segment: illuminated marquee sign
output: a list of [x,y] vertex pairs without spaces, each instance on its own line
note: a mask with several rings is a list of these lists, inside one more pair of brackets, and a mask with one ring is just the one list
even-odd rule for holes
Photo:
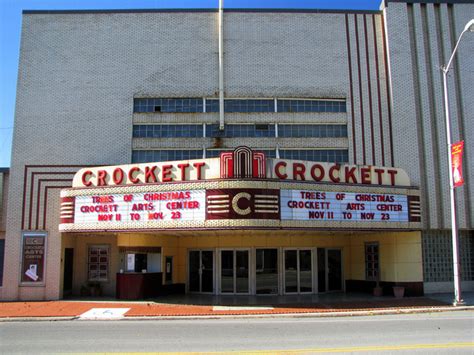
[[[323,191],[287,189],[248,189],[228,188],[222,189],[178,190],[174,191],[80,196],[62,198],[61,230],[66,230],[74,224],[74,230],[92,230],[175,229],[191,227],[195,224],[199,228],[206,228],[206,223],[218,220],[259,220],[278,221],[283,224],[288,221],[309,221],[314,223],[305,227],[317,227],[320,222],[355,222],[362,226],[368,226],[374,222],[397,223],[420,222],[419,197],[410,195]],[[182,222],[189,222],[183,226]]]
[[135,222],[162,221],[172,221],[176,220],[193,221],[205,220],[205,190],[194,190],[192,191],[177,191],[148,193],[126,194],[116,194],[97,196],[78,196],[75,198],[74,217],[74,223],[88,223],[109,222],[117,224]]
[[310,220],[333,221],[359,221],[370,222],[374,221],[397,222],[409,222],[408,200],[406,195],[358,193],[335,192],[323,191],[281,190],[281,220]]

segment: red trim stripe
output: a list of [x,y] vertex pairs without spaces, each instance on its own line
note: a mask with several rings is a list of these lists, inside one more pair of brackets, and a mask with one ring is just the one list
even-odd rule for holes
[[370,119],[371,141],[372,161],[372,165],[376,165],[375,146],[374,128],[372,100],[372,88],[371,83],[370,64],[369,55],[368,40],[367,19],[366,14],[363,15],[364,23],[364,35],[365,39],[366,57],[367,77],[368,81],[369,113]]
[[362,142],[363,160],[363,165],[366,165],[366,158],[365,135],[364,111],[363,106],[363,96],[362,87],[361,68],[360,51],[358,22],[357,18],[357,14],[354,15],[355,21],[356,44],[357,52],[357,63],[358,71],[359,93],[360,112],[361,124],[361,138]]
[[380,143],[382,159],[382,166],[385,166],[385,154],[384,139],[383,120],[381,100],[380,78],[379,67],[378,44],[376,36],[376,32],[375,15],[373,15],[372,18],[374,46],[375,51],[376,71],[376,77],[378,101],[379,120],[380,130]]
[[[21,226],[22,230],[25,230],[27,223],[26,224],[27,201],[27,186],[30,176],[29,169],[40,168],[81,168],[95,165],[89,165],[84,165],[24,165],[23,188],[23,199],[21,213]],[[57,171],[50,172],[46,172],[37,172],[31,173],[32,180],[31,178],[30,197],[30,213],[28,223],[30,230],[31,226],[32,201],[35,181],[34,178],[35,175],[65,175],[74,174],[78,171],[65,171],[55,172]]]
[[355,142],[356,138],[355,127],[354,106],[353,89],[352,64],[351,55],[350,34],[349,33],[349,23],[348,14],[345,15],[346,31],[346,36],[348,56],[349,71],[350,93],[351,108],[352,130],[352,136],[353,158],[353,164],[357,164],[357,155]]
[[21,229],[24,230],[25,228],[25,216],[26,198],[26,194],[27,176],[28,166],[24,166],[24,172],[23,191],[23,201],[22,205],[21,224]]
[[384,59],[386,79],[387,102],[388,112],[389,130],[389,134],[390,152],[391,162],[390,166],[394,166],[395,162],[394,161],[393,140],[392,127],[392,118],[391,97],[389,80],[388,59],[387,46],[386,39],[386,35],[384,23],[384,15],[382,15],[381,18],[382,29],[383,39]]
[[[72,182],[72,179],[39,179],[38,182],[37,197],[36,216],[36,220],[35,229],[38,230],[39,224],[39,220],[40,202],[42,190],[41,192],[41,186],[43,182]],[[60,186],[63,188],[67,188],[69,186]],[[45,203],[45,201],[43,201],[43,206]]]
[[47,209],[48,195],[48,190],[51,189],[63,189],[66,187],[64,186],[46,186],[45,191],[45,195],[43,211],[43,222],[42,229],[44,230],[46,229],[47,219],[47,212],[46,214]]

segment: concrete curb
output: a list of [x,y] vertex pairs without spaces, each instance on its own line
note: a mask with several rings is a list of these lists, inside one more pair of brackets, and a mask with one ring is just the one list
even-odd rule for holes
[[0,322],[21,322],[60,321],[70,321],[74,320],[81,321],[132,321],[141,320],[145,321],[150,320],[184,320],[221,319],[230,319],[245,318],[249,319],[256,318],[319,318],[350,317],[364,316],[387,315],[413,314],[420,313],[433,313],[459,311],[474,311],[474,306],[463,306],[457,307],[450,306],[446,307],[418,308],[396,309],[387,309],[364,311],[331,312],[297,313],[256,314],[245,314],[239,315],[233,314],[205,315],[199,316],[195,315],[187,316],[126,316],[122,318],[81,319],[79,316],[49,317],[6,317],[0,318]]
[[65,321],[74,320],[78,318],[77,316],[57,316],[51,317],[47,316],[49,317],[0,317],[0,323],[5,322],[24,322],[28,321],[29,322],[50,321]]

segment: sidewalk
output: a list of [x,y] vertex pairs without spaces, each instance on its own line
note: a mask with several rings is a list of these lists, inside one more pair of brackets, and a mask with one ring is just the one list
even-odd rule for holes
[[[474,293],[465,296],[466,307],[453,307],[450,303],[452,295],[431,295],[427,297],[401,298],[361,296],[357,297],[331,295],[313,300],[314,297],[286,297],[280,298],[278,303],[273,303],[274,299],[262,297],[258,298],[259,302],[255,304],[250,297],[240,298],[238,303],[235,297],[228,298],[211,296],[207,298],[199,297],[198,304],[189,304],[191,297],[185,296],[169,299],[135,302],[126,302],[103,299],[87,300],[73,300],[26,302],[0,302],[0,321],[20,319],[47,319],[56,318],[73,319],[77,318],[98,319],[133,319],[146,317],[161,318],[241,316],[303,315],[328,316],[409,313],[422,312],[445,311],[463,309],[474,310]],[[88,316],[84,315],[88,311]],[[113,314],[118,311],[118,315]]]

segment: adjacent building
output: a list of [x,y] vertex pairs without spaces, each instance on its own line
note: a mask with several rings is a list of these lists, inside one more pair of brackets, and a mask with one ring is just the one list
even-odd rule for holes
[[[392,286],[403,286],[408,297],[452,289],[452,271],[447,159],[440,66],[447,61],[459,33],[474,15],[474,5],[467,1],[385,1],[377,11],[277,10],[225,9],[222,14],[215,10],[24,11],[13,147],[6,212],[5,253],[1,298],[7,300],[36,300],[101,294],[123,298],[151,297],[172,292],[224,294],[308,294],[358,291],[371,292],[375,285],[381,285],[385,294],[392,294]],[[454,141],[465,140],[464,185],[456,190],[464,290],[474,288],[473,187],[472,154],[473,149],[474,69],[470,54],[474,51],[474,37],[466,34],[457,55],[449,80]]]

